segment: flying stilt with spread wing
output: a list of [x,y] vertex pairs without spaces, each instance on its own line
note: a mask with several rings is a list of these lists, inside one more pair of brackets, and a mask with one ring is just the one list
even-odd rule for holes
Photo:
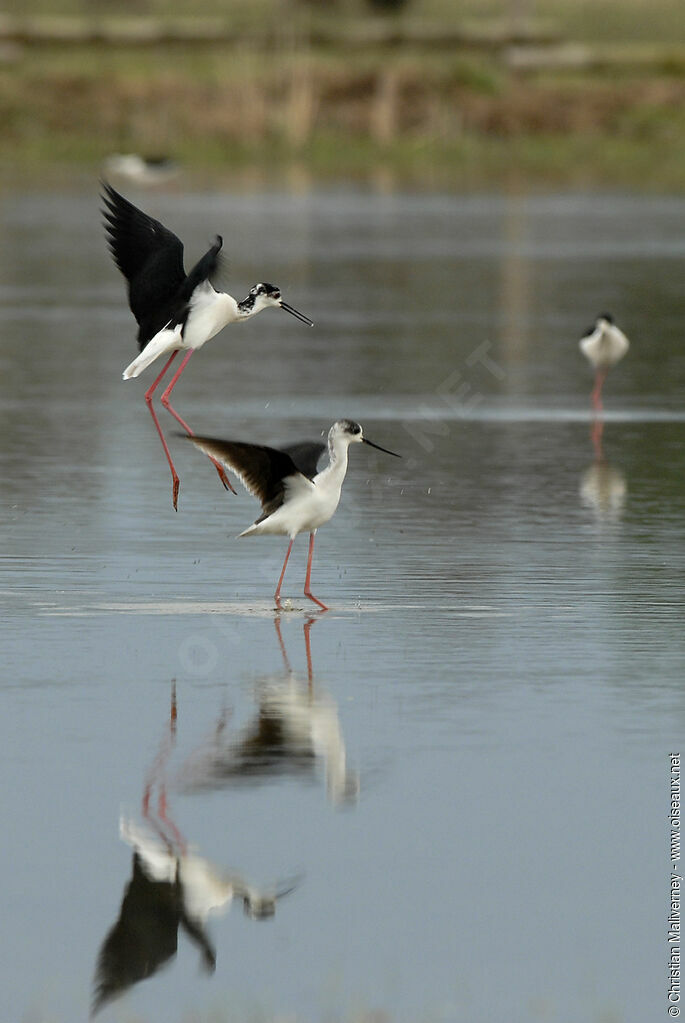
[[[279,287],[265,283],[257,283],[241,302],[213,287],[221,267],[222,237],[217,235],[213,244],[187,275],[184,268],[183,243],[172,231],[133,205],[108,184],[103,184],[103,213],[108,243],[115,262],[127,281],[129,305],[138,323],[138,342],[141,352],[122,373],[125,380],[137,377],[158,358],[167,357],[164,367],[145,393],[145,398],[164,449],[172,475],[172,501],[176,510],[180,483],[168,446],[152,404],[153,394],[179,352],[185,352],[183,360],[161,397],[161,402],[188,434],[192,436],[192,430],[170,404],[171,394],[193,353],[230,323],[242,323],[268,307],[282,308],[308,325],[314,326],[310,319],[283,301]],[[230,485],[222,467],[214,462],[225,487]]]
[[267,534],[289,536],[290,541],[274,596],[277,607],[281,608],[280,592],[295,538],[300,532],[309,531],[310,537],[304,594],[324,612],[328,607],[312,594],[310,586],[314,541],[317,529],[331,519],[338,506],[347,469],[349,444],[362,442],[395,457],[401,457],[364,437],[362,427],[354,421],[343,419],[335,422],[328,432],[328,463],[320,472],[316,472],[316,462],[325,449],[322,444],[299,444],[287,449],[277,449],[249,443],[193,435],[188,438],[206,454],[215,459],[238,476],[247,490],[262,503],[262,515],[238,536],[243,537]]

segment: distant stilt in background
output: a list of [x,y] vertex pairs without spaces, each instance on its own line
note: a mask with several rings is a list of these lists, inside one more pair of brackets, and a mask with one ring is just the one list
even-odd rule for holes
[[143,187],[153,187],[162,185],[172,180],[180,174],[180,165],[168,156],[144,156],[135,153],[123,154],[114,153],[107,157],[104,162],[103,169],[106,176],[114,176],[132,185]]
[[591,396],[594,409],[598,413],[603,412],[602,399],[602,389],[609,369],[622,359],[628,350],[629,342],[626,336],[614,323],[612,316],[608,314],[601,314],[579,342],[580,349],[596,371],[595,381]]

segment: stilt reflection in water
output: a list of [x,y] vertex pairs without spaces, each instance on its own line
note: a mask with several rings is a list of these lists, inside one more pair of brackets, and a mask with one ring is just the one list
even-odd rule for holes
[[309,618],[303,625],[307,671],[306,678],[292,669],[283,639],[280,617],[275,616],[274,625],[283,663],[283,670],[259,681],[257,691],[258,710],[249,724],[236,734],[229,732],[227,712],[223,712],[211,736],[183,765],[177,783],[182,792],[203,791],[265,781],[283,775],[293,775],[308,779],[315,778],[319,767],[323,769],[328,799],[335,807],[357,802],[360,786],[358,773],[348,768],[345,745],[336,704],[327,692],[315,684],[312,662],[310,630],[317,619]]
[[223,870],[191,849],[169,813],[167,797],[166,767],[174,746],[176,731],[176,700],[173,686],[169,725],[147,777],[142,800],[142,815],[146,823],[139,824],[122,816],[120,820],[120,838],[133,848],[132,876],[125,889],[118,919],[108,933],[99,952],[94,983],[92,1015],[137,983],[152,976],[176,955],[179,929],[198,947],[202,967],[210,974],[216,965],[216,952],[206,928],[208,916],[227,912],[234,897],[242,900],[246,915],[261,920],[274,916],[278,899],[294,890],[294,882],[261,889],[251,885],[240,876]]
[[581,474],[580,487],[580,496],[583,504],[591,510],[598,521],[618,521],[622,514],[627,493],[627,487],[624,474],[619,468],[608,464],[604,456],[603,446],[604,420],[598,417],[593,421],[591,429],[591,438],[594,454],[594,462]]

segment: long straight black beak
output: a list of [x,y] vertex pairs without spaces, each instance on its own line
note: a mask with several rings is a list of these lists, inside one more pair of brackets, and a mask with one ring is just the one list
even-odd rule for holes
[[382,447],[372,442],[364,437],[362,439],[363,443],[383,452],[391,455],[395,457],[402,457],[402,456],[389,450]]
[[295,317],[309,326],[314,326],[313,321],[285,302],[281,301],[281,308]]

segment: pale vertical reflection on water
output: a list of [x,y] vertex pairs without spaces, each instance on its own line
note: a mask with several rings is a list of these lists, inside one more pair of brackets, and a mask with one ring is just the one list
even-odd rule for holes
[[[101,234],[96,196],[7,196],[0,207],[0,452],[2,487],[0,754],[4,832],[2,917],[12,941],[0,967],[0,1019],[68,1021],[87,1016],[98,955],[102,1020],[356,1019],[374,1011],[392,1020],[643,1021],[666,1005],[667,752],[681,742],[685,720],[682,527],[685,498],[682,315],[685,204],[676,200],[570,196],[533,199],[358,194],[342,191],[296,195],[144,195],[139,201],[183,236],[189,261],[218,230],[226,237],[235,294],[266,278],[318,324],[311,332],[275,313],[224,333],[194,358],[175,394],[176,408],[197,430],[270,443],[317,437],[339,416],[358,418],[377,442],[404,454],[400,464],[370,450],[353,450],[340,510],[318,536],[312,586],[333,610],[306,629],[299,610],[275,623],[270,600],[285,551],[282,540],[233,540],[258,512],[249,496],[224,494],[213,469],[169,431],[181,477],[179,514],[172,512],[167,465],[142,398],[145,381],[122,384],[120,374],[134,350],[134,326]],[[588,321],[611,310],[632,341],[630,353],[606,380],[604,420],[589,417],[590,374],[576,343]],[[143,982],[124,936],[144,918],[151,886],[166,915]],[[283,590],[300,609],[307,541],[299,538]],[[256,927],[236,913],[217,920],[233,898],[276,910]],[[178,720],[168,725],[170,680],[176,679]],[[128,991],[105,1004],[117,982]]]

